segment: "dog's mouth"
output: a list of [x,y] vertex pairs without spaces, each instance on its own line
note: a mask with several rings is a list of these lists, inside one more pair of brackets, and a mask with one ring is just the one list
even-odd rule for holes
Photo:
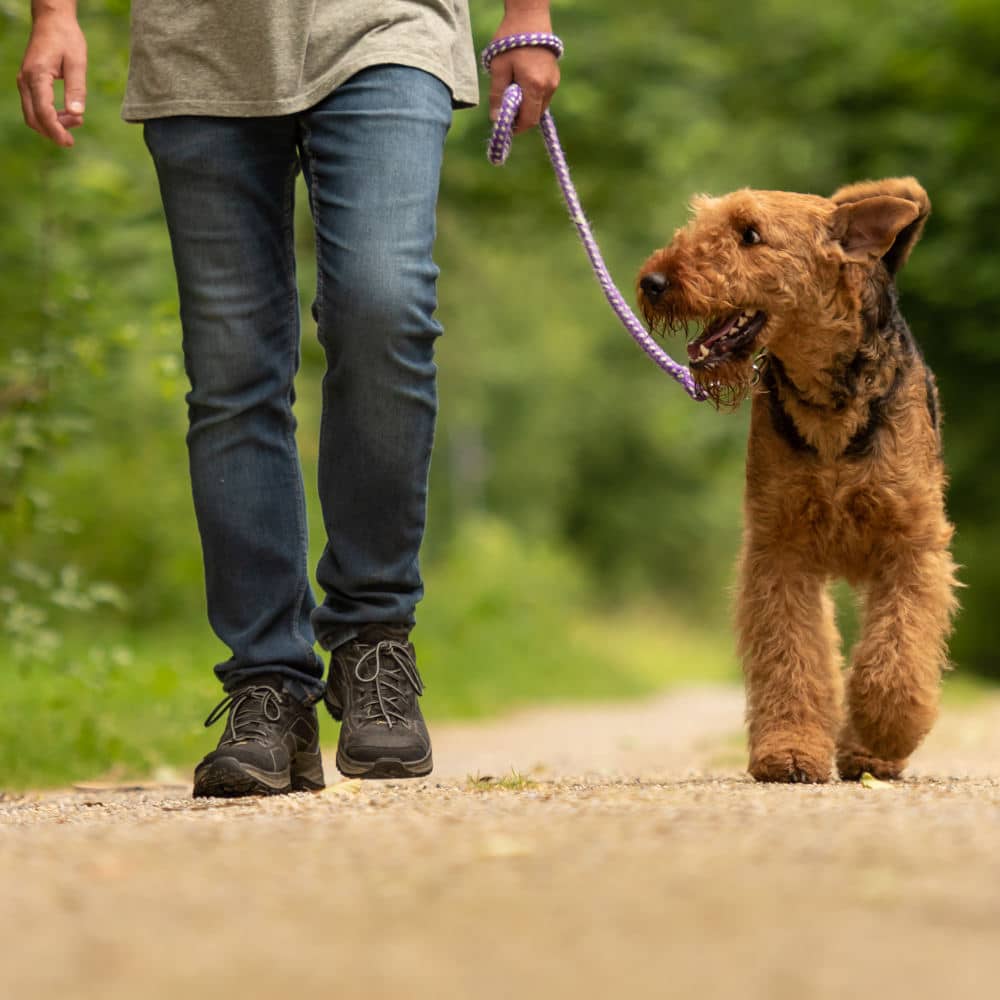
[[767,322],[767,315],[762,311],[740,311],[708,320],[702,333],[687,345],[691,368],[710,368],[717,363],[748,357],[753,353],[754,344]]

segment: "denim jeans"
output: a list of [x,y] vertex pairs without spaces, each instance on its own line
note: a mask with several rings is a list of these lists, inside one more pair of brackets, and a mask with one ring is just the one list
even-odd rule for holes
[[[437,407],[434,343],[441,330],[436,320],[435,212],[444,139],[451,121],[450,91],[438,79],[417,69],[386,64],[360,72],[317,105],[296,115],[261,118],[172,117],[146,121],[145,138],[157,171],[176,269],[186,371],[190,380],[188,445],[194,502],[204,557],[208,611],[212,627],[232,653],[215,671],[228,691],[259,674],[282,674],[304,701],[321,695],[323,668],[313,642],[330,649],[353,637],[365,622],[411,623],[423,590],[417,557],[424,530],[428,473]],[[316,574],[324,599],[317,607],[309,581],[304,490],[295,438],[293,381],[299,365],[300,334],[293,233],[293,187],[300,167],[306,178],[317,237],[318,284],[314,313],[327,364],[322,390],[318,485],[327,540]]]

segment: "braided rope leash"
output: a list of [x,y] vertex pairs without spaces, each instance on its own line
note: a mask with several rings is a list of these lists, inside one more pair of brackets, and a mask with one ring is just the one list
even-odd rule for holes
[[[545,110],[539,125],[548,154],[571,219],[577,230],[594,272],[608,302],[626,330],[639,346],[660,368],[677,381],[691,398],[697,401],[704,401],[708,396],[695,382],[689,369],[673,360],[655,341],[629,307],[612,279],[583,210],[576,190],[571,179],[564,152],[559,140],[553,116]],[[505,89],[489,143],[487,155],[490,162],[499,166],[506,161],[512,146],[514,124],[523,99],[522,90],[515,82]],[[500,54],[522,47],[539,47],[548,49],[559,59],[565,50],[562,42],[556,35],[536,32],[513,35],[494,40],[482,53],[482,67],[488,72],[493,59]]]

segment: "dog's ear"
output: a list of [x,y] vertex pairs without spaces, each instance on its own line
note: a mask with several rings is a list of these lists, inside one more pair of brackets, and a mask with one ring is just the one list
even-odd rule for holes
[[923,187],[912,177],[863,182],[840,188],[831,198],[837,207],[833,213],[832,231],[850,259],[864,261],[873,256],[881,258],[891,275],[895,275],[906,261],[913,247],[920,237],[931,208],[929,197]]

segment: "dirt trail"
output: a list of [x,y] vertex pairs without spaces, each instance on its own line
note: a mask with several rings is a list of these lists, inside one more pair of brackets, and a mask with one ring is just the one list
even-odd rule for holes
[[797,1000],[854,997],[994,997],[1000,933],[1000,698],[946,713],[903,784],[892,786],[763,787],[745,779],[739,734],[742,698],[734,689],[687,691],[639,705],[531,711],[490,725],[434,727],[437,772],[423,783],[337,783],[321,794],[228,802],[189,799],[187,787],[101,788],[0,798],[0,995],[15,999],[327,996],[338,998],[662,997]]

